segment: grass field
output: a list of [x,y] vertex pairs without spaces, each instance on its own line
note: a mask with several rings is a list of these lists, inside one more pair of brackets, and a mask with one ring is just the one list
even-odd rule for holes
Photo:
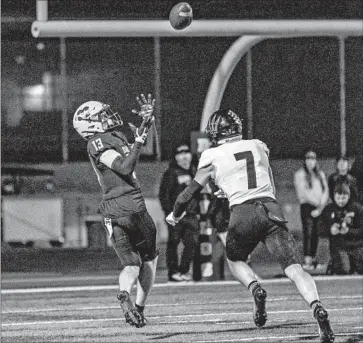
[[[13,285],[8,279],[2,290],[2,323],[1,342],[27,343],[50,342],[215,342],[319,342],[317,326],[307,305],[300,299],[294,286],[285,278],[261,281],[268,293],[268,321],[264,329],[256,329],[252,321],[252,300],[249,292],[235,281],[202,282],[187,284],[176,284],[159,283],[155,285],[145,311],[149,324],[140,330],[126,325],[116,299],[117,283],[97,285],[97,277],[93,278],[92,286],[88,286],[87,276],[75,276],[66,281],[59,279],[59,287],[43,287],[53,280],[49,276],[44,283],[41,278],[30,288],[18,287],[28,283],[14,281]],[[358,276],[342,277],[316,277],[322,301],[329,311],[332,325],[336,334],[336,342],[363,342],[363,278]]]

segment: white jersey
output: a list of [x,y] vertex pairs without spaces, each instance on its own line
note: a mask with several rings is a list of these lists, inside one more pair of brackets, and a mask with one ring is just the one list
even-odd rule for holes
[[250,140],[240,140],[235,142],[227,143],[214,148],[207,149],[202,153],[199,164],[198,169],[209,165],[213,165],[215,170],[215,183],[225,193],[228,198],[230,206],[243,203],[248,200],[261,197],[270,197],[275,199],[273,188],[269,174],[269,168],[268,149],[262,141],[255,139]]

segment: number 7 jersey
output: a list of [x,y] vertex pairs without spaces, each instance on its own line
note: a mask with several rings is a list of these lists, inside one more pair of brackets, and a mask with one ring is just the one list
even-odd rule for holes
[[266,145],[262,141],[255,139],[250,140],[241,140],[234,142],[224,144],[217,147],[208,149],[203,152],[200,159],[198,169],[205,167],[213,164],[215,172],[215,183],[226,195],[229,201],[230,206],[243,203],[247,200],[264,197],[276,198],[273,192],[273,186],[269,174],[269,160],[268,155],[269,151]]

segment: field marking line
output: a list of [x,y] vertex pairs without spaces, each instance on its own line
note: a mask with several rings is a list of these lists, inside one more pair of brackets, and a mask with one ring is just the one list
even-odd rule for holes
[[[67,311],[90,311],[119,309],[119,306],[92,306],[94,307],[58,308],[29,309],[1,311],[1,314],[20,314],[42,312],[58,312],[66,310]],[[152,307],[179,306],[189,306],[212,305],[217,305],[230,304],[230,301],[224,301],[219,302],[192,302],[163,304],[159,303],[155,303],[147,304],[148,308]],[[273,302],[288,301],[303,301],[300,297],[296,296],[291,297],[267,298],[269,303]],[[346,296],[328,296],[320,298],[324,300],[331,299],[341,300],[350,299],[362,299],[363,295],[359,295],[353,296],[348,295]],[[234,300],[234,304],[248,304],[253,302],[252,298],[249,297],[248,299],[238,300]]]
[[[120,316],[114,318],[97,318],[66,320],[49,321],[27,322],[5,323],[1,323],[1,327],[21,326],[38,325],[47,325],[75,323],[99,322],[106,321],[110,321],[121,320]],[[217,316],[240,315],[251,315],[251,311],[247,312],[240,312],[218,313],[198,314],[176,315],[154,316],[149,316],[150,319],[177,318],[203,317]],[[273,311],[267,312],[271,314],[302,313],[311,313],[311,309],[307,310],[295,310]],[[348,311],[363,310],[363,307],[354,307],[352,308],[346,308],[342,309],[332,308],[327,308],[327,310],[331,312],[340,311]],[[179,322],[175,322],[176,325]]]
[[[302,338],[300,339],[308,338],[313,336],[317,336],[318,337],[317,335],[289,335],[287,336],[274,336],[252,337],[246,337],[234,339],[230,339],[206,340],[198,340],[193,342],[198,343],[209,343],[222,342],[220,343],[229,342],[246,342],[261,341],[269,342],[272,340],[292,339],[297,338]],[[357,336],[363,334],[363,332],[355,332],[353,333],[340,333],[334,335],[336,336]]]
[[[7,289],[1,290],[1,294],[16,294],[39,293],[67,292],[86,291],[94,291],[107,290],[118,289],[118,285],[103,285],[99,286],[76,286],[54,287],[25,288],[17,289]],[[193,286],[197,287],[202,286],[217,286],[236,285],[241,284],[237,281],[231,280],[229,281],[208,281],[172,283],[160,283],[154,284],[153,288],[178,287],[188,287]],[[319,281],[330,281],[363,280],[363,275],[348,275],[342,276],[336,275],[338,276],[320,276],[314,277],[314,280]],[[282,284],[291,283],[293,282],[286,278],[279,279],[274,279],[262,280],[260,284]]]

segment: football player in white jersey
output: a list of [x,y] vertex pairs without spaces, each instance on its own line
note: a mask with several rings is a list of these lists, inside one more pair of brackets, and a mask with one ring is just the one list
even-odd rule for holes
[[226,242],[226,250],[227,260],[232,273],[240,283],[249,288],[254,300],[253,320],[256,326],[261,327],[266,323],[267,317],[265,305],[267,295],[265,290],[260,285],[253,271],[246,262],[249,255],[261,241],[280,264],[286,276],[294,282],[303,299],[309,304],[318,323],[321,342],[327,343],[334,342],[334,338],[327,312],[321,304],[314,279],[302,269],[293,238],[288,231],[283,213],[275,198],[275,190],[272,173],[269,162],[269,150],[263,142],[257,139],[247,140],[242,140],[242,123],[237,114],[230,110],[217,110],[209,119],[206,130],[214,146],[204,151],[200,159],[198,170],[192,183],[178,196],[173,211],[166,219],[169,224],[174,225],[182,218],[185,209],[190,200],[200,192],[211,179],[225,194],[229,201],[231,211]]

